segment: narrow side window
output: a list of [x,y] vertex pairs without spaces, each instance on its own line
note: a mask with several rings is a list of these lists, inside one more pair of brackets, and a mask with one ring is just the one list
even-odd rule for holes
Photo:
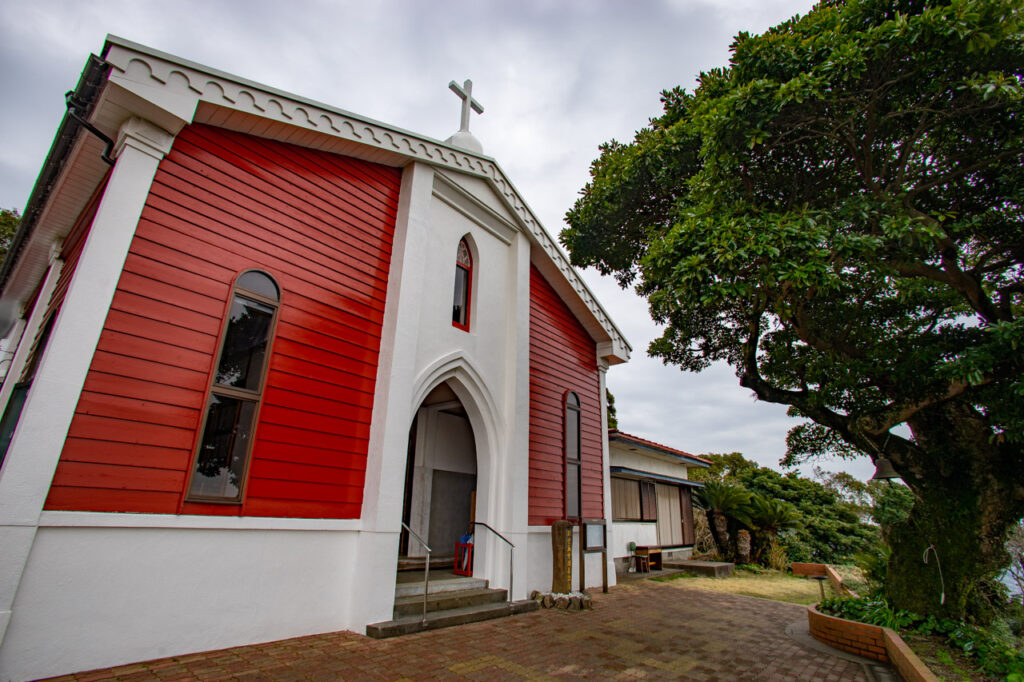
[[566,395],[565,404],[564,438],[565,456],[565,496],[566,518],[572,520],[577,520],[581,518],[581,462],[580,439],[580,404],[578,396],[571,392]]
[[270,275],[251,269],[238,277],[232,296],[229,318],[225,327],[215,372],[209,392],[203,429],[191,474],[188,496],[189,501],[226,502],[241,502],[256,424],[256,416],[262,395],[269,352],[280,296],[278,287]]
[[470,308],[472,297],[472,272],[473,266],[472,255],[464,237],[459,243],[457,253],[454,290],[452,325],[469,332]]

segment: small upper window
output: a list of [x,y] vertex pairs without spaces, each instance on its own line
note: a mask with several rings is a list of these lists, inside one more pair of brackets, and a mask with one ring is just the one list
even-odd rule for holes
[[458,246],[455,278],[452,322],[454,326],[467,331],[469,330],[469,320],[471,300],[472,272],[473,265],[470,251],[466,239],[461,239]]

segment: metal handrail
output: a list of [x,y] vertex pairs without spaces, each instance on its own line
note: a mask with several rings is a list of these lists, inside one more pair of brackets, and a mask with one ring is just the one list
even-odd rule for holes
[[507,598],[508,603],[511,604],[513,600],[514,570],[514,551],[515,545],[500,533],[484,522],[473,521],[474,525],[482,526],[494,533],[497,537],[510,546],[510,577],[509,588]]
[[424,548],[427,552],[425,566],[424,582],[423,601],[422,618],[421,623],[426,624],[426,617],[428,597],[428,587],[430,564],[430,558],[432,550],[422,538],[405,523],[401,521],[401,526],[413,536]]

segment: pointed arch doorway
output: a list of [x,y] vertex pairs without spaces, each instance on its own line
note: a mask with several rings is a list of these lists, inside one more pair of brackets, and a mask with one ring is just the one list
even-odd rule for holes
[[[474,434],[466,409],[448,383],[441,383],[428,394],[417,411],[410,429],[403,506],[403,521],[432,547],[431,566],[451,566],[456,541],[469,530],[474,519],[477,483],[477,457]],[[399,569],[421,569],[426,552],[418,541],[403,528],[399,548]]]

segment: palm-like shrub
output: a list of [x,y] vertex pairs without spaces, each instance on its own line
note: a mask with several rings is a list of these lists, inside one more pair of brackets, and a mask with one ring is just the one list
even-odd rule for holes
[[770,539],[776,538],[779,532],[800,527],[801,515],[794,505],[784,501],[755,494],[750,497],[747,513],[747,518],[756,529],[768,535]]
[[711,533],[720,556],[725,559],[732,558],[733,552],[730,541],[729,524],[730,519],[744,525],[748,525],[747,514],[751,496],[742,486],[717,480],[709,480],[700,488],[696,489],[693,498],[695,504],[705,512]]

